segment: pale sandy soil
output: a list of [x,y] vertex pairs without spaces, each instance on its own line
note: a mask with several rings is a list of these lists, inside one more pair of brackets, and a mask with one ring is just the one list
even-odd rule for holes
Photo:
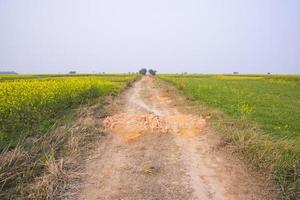
[[176,103],[176,99],[158,86],[156,78],[145,77],[137,82],[118,99],[114,109],[119,111],[114,115],[107,117],[103,122],[108,134],[97,142],[98,146],[86,162],[80,190],[77,195],[77,199],[105,199],[110,200],[121,199],[127,200],[166,199],[175,200],[179,199],[220,200],[235,200],[274,199],[275,197],[269,192],[265,182],[254,177],[243,163],[229,156],[215,147],[221,142],[216,134],[211,131],[205,120],[200,116],[187,113]]

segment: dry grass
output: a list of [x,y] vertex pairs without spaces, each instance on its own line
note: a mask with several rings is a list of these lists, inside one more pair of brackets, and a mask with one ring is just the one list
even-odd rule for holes
[[24,142],[12,150],[4,150],[0,155],[0,199],[60,199],[65,199],[71,195],[77,187],[76,182],[80,177],[80,168],[86,154],[87,149],[91,148],[92,141],[96,141],[101,136],[102,130],[102,126],[100,118],[105,114],[103,110],[103,101],[100,100],[96,105],[83,108],[82,107],[72,122],[67,125],[58,124],[47,133],[38,139],[32,139]]
[[269,136],[265,134],[261,129],[254,124],[252,124],[245,120],[227,119],[229,117],[225,116],[217,120],[211,120],[210,123],[224,139],[229,144],[233,146],[234,153],[238,154],[241,157],[255,169],[259,171],[269,178],[276,181],[282,194],[282,199],[299,199],[300,195],[300,165],[299,158],[293,157],[295,149],[299,148],[299,141],[291,140],[274,140]]
[[220,134],[224,142],[223,147],[225,146],[231,150],[236,156],[242,158],[245,162],[251,164],[248,166],[254,169],[252,170],[259,171],[266,179],[275,180],[278,184],[278,193],[280,193],[280,199],[293,200],[299,199],[300,195],[300,158],[293,157],[290,155],[295,155],[294,151],[298,148],[300,144],[299,141],[291,140],[275,140],[270,136],[264,133],[264,131],[256,124],[252,123],[245,119],[234,119],[215,109],[209,108],[196,102],[192,102],[199,108],[193,111],[199,113],[205,116],[210,116],[210,119],[207,120],[211,127],[213,127],[218,134]]

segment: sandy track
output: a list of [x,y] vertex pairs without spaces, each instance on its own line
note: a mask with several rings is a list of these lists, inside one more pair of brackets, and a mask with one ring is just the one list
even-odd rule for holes
[[109,134],[100,142],[98,147],[86,164],[86,169],[80,193],[77,199],[124,199],[133,200],[156,199],[199,199],[203,200],[214,199],[244,199],[272,199],[268,192],[264,192],[262,183],[251,176],[243,165],[239,162],[229,158],[222,153],[214,150],[220,141],[208,128],[205,121],[201,117],[180,112],[179,106],[174,104],[175,99],[158,87],[156,80],[150,77],[144,77],[125,93],[121,99],[120,108],[118,113],[105,119],[104,124]]

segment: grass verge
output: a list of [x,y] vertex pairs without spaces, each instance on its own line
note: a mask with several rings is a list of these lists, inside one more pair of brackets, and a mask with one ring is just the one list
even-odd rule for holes
[[74,110],[69,114],[60,119],[50,130],[41,137],[25,141],[12,150],[4,150],[0,156],[0,199],[64,199],[72,188],[66,188],[69,182],[79,179],[79,164],[83,159],[87,150],[95,140],[102,136],[102,128],[99,118],[106,116],[103,106],[105,96],[93,105],[85,106],[78,109]]

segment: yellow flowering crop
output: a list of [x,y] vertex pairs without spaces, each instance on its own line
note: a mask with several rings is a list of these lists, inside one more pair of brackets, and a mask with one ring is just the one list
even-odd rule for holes
[[31,135],[36,134],[37,130],[35,130],[42,122],[44,123],[58,116],[67,109],[73,106],[84,102],[91,98],[106,94],[122,88],[127,81],[132,77],[125,76],[123,77],[101,78],[101,76],[85,76],[81,77],[69,77],[40,79],[25,79],[6,81],[0,82],[0,147],[7,146],[10,142],[14,143],[25,133]]

